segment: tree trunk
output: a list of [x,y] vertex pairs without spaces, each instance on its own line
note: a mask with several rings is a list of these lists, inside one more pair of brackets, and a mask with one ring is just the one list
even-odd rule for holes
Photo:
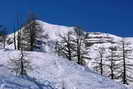
[[102,76],[103,74],[103,57],[101,53],[100,55],[100,72]]
[[125,46],[124,42],[122,43],[123,49],[123,77],[122,75],[123,79],[123,84],[129,84],[127,83],[126,72],[126,66],[125,53]]

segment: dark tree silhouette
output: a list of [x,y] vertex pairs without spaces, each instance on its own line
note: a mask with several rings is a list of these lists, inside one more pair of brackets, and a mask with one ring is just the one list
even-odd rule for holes
[[7,29],[2,25],[0,25],[0,33],[1,41],[3,44],[3,48],[5,48],[7,35]]

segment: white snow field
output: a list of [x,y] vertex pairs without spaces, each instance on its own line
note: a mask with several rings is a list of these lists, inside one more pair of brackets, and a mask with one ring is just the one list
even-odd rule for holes
[[100,75],[92,71],[85,67],[79,65],[66,59],[59,57],[51,53],[52,54],[40,52],[25,52],[26,56],[31,63],[33,71],[28,71],[28,73],[29,77],[22,78],[18,77],[15,76],[15,73],[12,73],[10,70],[10,66],[9,59],[12,58],[16,57],[19,55],[19,51],[12,50],[6,49],[1,49],[0,52],[0,89],[128,89],[123,85],[116,82]]

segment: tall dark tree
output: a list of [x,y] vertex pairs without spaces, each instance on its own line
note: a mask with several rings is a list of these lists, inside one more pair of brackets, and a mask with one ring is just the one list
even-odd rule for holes
[[104,48],[100,48],[99,50],[100,60],[99,67],[100,65],[100,74],[103,75],[103,56],[105,49]]
[[125,43],[126,42],[122,41],[122,48],[123,52],[122,50],[123,60],[123,75],[122,73],[123,80],[123,84],[128,84],[127,80],[127,76],[126,63],[126,55],[125,57],[126,53],[125,47]]
[[20,50],[21,46],[21,31],[18,31],[17,36],[17,49]]
[[[21,32],[22,28],[21,30],[20,19],[20,17],[17,13],[16,18],[16,24],[17,28],[16,29],[18,29],[17,35],[17,39],[15,37],[15,32],[14,34],[14,43],[16,41],[17,42],[17,46],[16,47],[19,51],[21,47]],[[15,27],[14,28],[14,33],[15,31]],[[14,45],[15,47],[15,44]],[[15,39],[16,39],[16,40],[15,40]]]
[[16,32],[15,31],[16,29],[14,25],[13,29],[14,33],[13,34],[14,38],[13,36],[14,46],[15,51],[17,49],[16,42]]
[[123,40],[121,42],[121,46],[119,50],[120,52],[120,57],[121,59],[119,63],[119,70],[118,75],[119,75],[118,79],[121,79],[122,83],[125,84],[130,84],[128,83],[133,82],[133,79],[132,72],[133,74],[132,69],[133,71],[132,58],[133,60],[131,53],[133,50],[131,47],[130,49],[130,42],[125,40],[123,37]]
[[3,44],[3,48],[5,48],[7,35],[7,30],[2,24],[0,27],[0,35],[1,41]]
[[75,44],[75,48],[74,52],[75,50],[75,55],[78,60],[78,62],[76,63],[83,65],[85,60],[85,59],[89,59],[88,55],[87,57],[88,51],[86,50],[85,41],[86,35],[83,31],[83,29],[79,27],[75,27],[74,29],[76,33],[75,35],[75,39],[73,41]]
[[101,75],[105,75],[104,74],[105,69],[104,71],[105,65],[105,61],[106,59],[105,54],[106,52],[104,47],[98,47],[100,48],[96,49],[96,53],[97,55],[94,62],[93,63],[95,71],[101,74]]
[[120,57],[118,53],[117,54],[118,50],[117,52],[117,46],[113,46],[113,44],[110,48],[109,46],[110,54],[107,59],[107,62],[111,62],[109,64],[105,64],[109,67],[110,71],[110,72],[108,76],[112,79],[117,79],[117,75],[118,77],[117,73],[119,66]]
[[22,34],[23,46],[24,44],[23,48],[24,46],[24,50],[31,51],[33,51],[35,47],[36,49],[38,46],[38,41],[39,43],[41,39],[39,41],[39,38],[41,38],[41,34],[42,31],[37,21],[36,22],[36,18],[34,14],[30,14],[28,19],[27,22],[22,30],[23,31]]

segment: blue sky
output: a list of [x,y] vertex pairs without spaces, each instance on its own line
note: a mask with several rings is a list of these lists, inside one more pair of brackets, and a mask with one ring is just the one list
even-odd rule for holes
[[27,16],[27,13],[31,10],[38,15],[40,19],[49,23],[64,25],[69,26],[80,26],[86,30],[88,31],[95,32],[106,32],[122,36],[133,36],[133,1],[131,0],[0,0],[0,12],[1,10],[0,17],[0,24],[4,25],[9,29],[7,30],[12,30],[13,28],[13,26],[16,22],[16,17],[17,13],[19,15],[21,19],[21,23],[23,23],[23,18],[24,20]]

